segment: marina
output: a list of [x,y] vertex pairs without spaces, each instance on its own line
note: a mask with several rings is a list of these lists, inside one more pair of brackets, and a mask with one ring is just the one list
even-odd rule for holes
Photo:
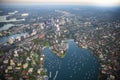
[[44,65],[47,70],[47,74],[51,75],[49,76],[49,80],[71,80],[75,79],[80,80],[97,80],[97,78],[99,71],[99,65],[97,59],[92,55],[90,51],[82,48],[80,48],[75,44],[76,43],[72,41],[74,40],[69,40],[68,42],[70,46],[66,55],[64,58],[60,58],[54,54],[52,54],[52,51],[48,49],[45,49],[45,54],[44,52],[45,56],[46,56]]

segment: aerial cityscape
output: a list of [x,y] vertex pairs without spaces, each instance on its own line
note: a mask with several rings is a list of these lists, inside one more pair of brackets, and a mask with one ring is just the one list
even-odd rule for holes
[[[69,3],[71,4],[57,4],[59,5],[53,4],[42,4],[37,3],[31,4],[32,3],[27,4],[23,4],[22,0],[17,2],[21,2],[17,4],[12,4],[12,0],[6,0],[4,1],[0,1],[0,59],[0,80],[120,80],[120,6],[105,6],[88,5],[88,3],[84,5]],[[38,0],[35,2],[39,2]],[[63,1],[65,0],[61,0],[61,2]],[[30,0],[25,0],[28,1]],[[108,1],[107,4],[108,5]]]

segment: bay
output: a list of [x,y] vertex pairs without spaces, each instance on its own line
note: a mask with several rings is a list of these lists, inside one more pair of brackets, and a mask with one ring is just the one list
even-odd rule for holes
[[47,49],[45,49],[45,53],[44,53],[46,57],[45,56],[45,61],[44,66],[47,70],[47,74],[49,78],[49,80],[97,80],[99,72],[99,66],[100,66],[97,59],[90,51],[86,49],[80,48],[75,44],[76,43],[72,41],[68,41],[69,45],[69,48],[65,57],[64,58],[60,58],[54,54],[53,54],[51,50]]

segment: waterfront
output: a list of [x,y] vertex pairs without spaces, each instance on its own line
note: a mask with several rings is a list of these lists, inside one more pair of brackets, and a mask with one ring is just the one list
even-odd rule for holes
[[92,55],[90,51],[86,49],[80,48],[72,41],[67,41],[69,42],[69,46],[70,46],[65,57],[64,58],[60,58],[54,54],[49,49],[45,49],[45,53],[44,53],[46,57],[45,60],[44,66],[47,70],[47,73],[49,77],[49,80],[74,80],[72,79],[77,80],[96,80],[98,79],[99,67],[98,60]]
[[23,36],[27,34],[28,33],[22,33],[18,34],[15,34],[7,36],[0,38],[0,44],[2,44],[8,42],[9,38],[13,37],[15,40],[15,38]]
[[7,30],[13,26],[15,25],[13,24],[5,24],[4,26],[0,27],[0,31],[5,30]]

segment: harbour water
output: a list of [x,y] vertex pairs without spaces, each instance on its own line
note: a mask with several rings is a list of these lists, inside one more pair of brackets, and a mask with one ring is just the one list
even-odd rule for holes
[[0,31],[5,30],[7,30],[13,26],[15,25],[13,24],[5,24],[4,26],[0,27]]
[[2,44],[8,42],[9,38],[13,37],[14,38],[23,36],[28,33],[21,33],[19,34],[13,34],[8,36],[2,37],[0,39],[0,44]]
[[47,74],[49,78],[49,80],[97,80],[99,72],[99,65],[98,61],[89,50],[81,48],[80,48],[76,45],[74,41],[68,41],[69,45],[69,48],[65,57],[64,58],[60,58],[54,54],[53,54],[51,50],[47,49],[45,49],[45,53],[44,53],[46,57],[45,56],[45,61],[44,66],[47,70]]

